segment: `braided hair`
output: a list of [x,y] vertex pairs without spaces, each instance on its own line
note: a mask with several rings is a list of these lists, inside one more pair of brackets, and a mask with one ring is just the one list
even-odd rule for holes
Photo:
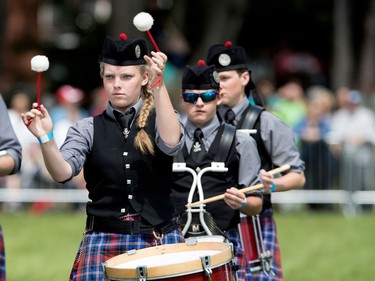
[[[150,137],[145,130],[148,120],[148,118],[154,109],[154,101],[153,96],[151,90],[148,90],[151,79],[150,77],[148,84],[142,87],[142,99],[145,101],[141,109],[137,122],[137,126],[140,130],[135,137],[135,147],[139,149],[143,154],[148,154],[154,155],[154,148],[153,143],[150,138]],[[150,68],[146,65],[141,65],[140,67],[141,75]]]

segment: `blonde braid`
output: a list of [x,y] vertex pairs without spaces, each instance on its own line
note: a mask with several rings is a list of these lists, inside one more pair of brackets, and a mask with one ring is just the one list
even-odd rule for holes
[[143,154],[147,154],[148,153],[152,155],[155,153],[153,143],[150,138],[150,137],[145,130],[145,128],[147,124],[148,118],[150,114],[154,108],[154,102],[152,92],[145,89],[143,91],[143,95],[144,103],[140,112],[139,117],[137,123],[137,125],[140,130],[135,137],[135,147],[139,149]]

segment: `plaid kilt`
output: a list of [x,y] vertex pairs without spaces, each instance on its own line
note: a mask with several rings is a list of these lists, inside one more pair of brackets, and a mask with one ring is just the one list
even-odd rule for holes
[[263,211],[260,217],[260,220],[262,231],[263,240],[265,249],[270,251],[272,256],[272,269],[276,276],[266,276],[263,271],[259,272],[253,273],[253,279],[257,281],[282,281],[283,279],[281,260],[280,248],[278,243],[276,227],[276,223],[273,217],[272,213],[272,209],[269,209],[264,212]]
[[250,268],[249,262],[246,255],[245,255],[240,236],[238,229],[237,228],[235,229],[231,229],[226,232],[228,239],[233,245],[234,255],[236,258],[237,264],[239,268],[236,273],[237,277],[237,281],[249,281],[253,280],[252,278],[252,274]]
[[[91,231],[86,231],[83,236],[77,255],[73,265],[69,280],[74,281],[82,280],[91,281],[103,280],[104,273],[102,264],[110,258],[114,257],[130,250],[135,249],[140,249],[148,247],[156,246],[155,239],[153,234],[121,234],[107,233]],[[176,229],[164,235],[162,242],[164,244],[184,243],[184,239],[181,231]]]
[[0,281],[5,281],[6,279],[5,261],[5,251],[3,235],[2,228],[0,224]]

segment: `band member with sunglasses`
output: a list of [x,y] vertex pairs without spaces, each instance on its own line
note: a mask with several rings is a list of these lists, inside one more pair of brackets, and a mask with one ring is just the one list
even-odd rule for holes
[[[234,253],[238,260],[240,268],[237,272],[238,280],[251,280],[251,274],[249,266],[244,256],[238,230],[239,216],[240,212],[250,215],[258,214],[262,206],[261,192],[255,192],[246,195],[238,191],[239,187],[253,185],[260,182],[259,177],[260,161],[255,142],[248,134],[241,132],[236,132],[235,127],[227,124],[221,124],[217,116],[217,109],[222,100],[219,93],[220,81],[214,66],[207,66],[204,61],[199,61],[197,66],[185,66],[182,78],[182,92],[181,96],[187,117],[185,128],[185,145],[175,158],[175,162],[185,162],[187,166],[196,171],[211,166],[211,162],[215,162],[219,150],[226,150],[221,160],[229,170],[224,173],[211,172],[203,174],[201,179],[204,196],[206,198],[225,193],[224,200],[210,203],[206,207],[207,212],[211,214],[217,226],[234,246]],[[174,184],[172,194],[172,198],[178,212],[183,217],[193,179],[191,174],[187,173],[174,173]],[[229,137],[227,145],[223,144],[223,137]],[[202,230],[196,229],[199,233]]]
[[[12,126],[6,105],[0,93],[0,158],[0,177],[17,173],[20,170],[22,158],[22,149],[19,141],[16,135]],[[6,279],[5,249],[2,229],[0,223],[0,281],[5,281]]]
[[[272,257],[271,269],[275,275],[261,271],[253,276],[254,280],[283,280],[280,253],[272,207],[271,192],[280,192],[302,187],[305,183],[304,169],[305,167],[295,143],[292,129],[280,119],[260,106],[249,104],[249,100],[256,101],[255,104],[259,104],[259,97],[255,95],[254,86],[251,80],[251,72],[248,68],[245,50],[239,46],[235,46],[229,41],[224,44],[217,44],[210,47],[207,56],[207,65],[215,65],[220,79],[220,93],[222,97],[222,102],[219,111],[221,118],[227,123],[233,124],[239,129],[256,129],[258,133],[254,135],[261,160],[261,166],[262,182],[264,186],[263,208],[260,217],[261,230],[264,241],[265,249],[271,253]],[[275,178],[265,171],[287,164],[291,166],[290,170]]]
[[86,207],[87,218],[85,231],[71,273],[70,280],[104,280],[103,263],[108,259],[128,251],[162,244],[181,243],[184,239],[179,227],[179,221],[173,204],[170,199],[172,180],[171,172],[174,155],[182,148],[184,137],[183,126],[178,113],[173,109],[163,78],[167,57],[163,52],[151,52],[151,56],[147,55],[146,41],[142,39],[129,40],[125,34],[121,34],[118,40],[108,37],[104,41],[100,66],[100,72],[104,88],[109,100],[108,108],[101,114],[81,120],[70,128],[65,141],[59,150],[53,137],[53,124],[46,108],[41,104],[40,111],[35,103],[32,110],[22,115],[25,124],[30,123],[28,128],[39,140],[47,169],[57,182],[69,181],[83,169],[90,200]]

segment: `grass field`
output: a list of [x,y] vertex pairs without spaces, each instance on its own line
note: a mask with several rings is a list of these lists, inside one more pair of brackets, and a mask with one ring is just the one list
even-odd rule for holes
[[[344,217],[339,213],[308,213],[304,212],[300,214],[290,212],[276,214],[285,279],[287,281],[317,281],[374,280],[375,268],[372,264],[375,258],[375,214],[367,214],[348,219]],[[84,214],[54,212],[41,215],[26,213],[8,214],[0,213],[0,222],[2,226],[5,238],[7,273],[8,281],[63,281],[67,280],[82,236],[85,218]]]

